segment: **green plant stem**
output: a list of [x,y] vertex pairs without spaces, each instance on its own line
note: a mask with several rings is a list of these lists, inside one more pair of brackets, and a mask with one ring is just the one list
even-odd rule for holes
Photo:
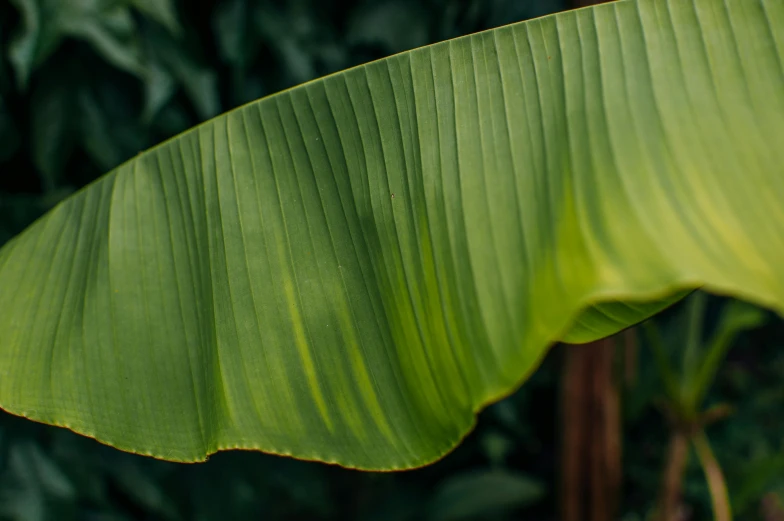
[[713,453],[704,431],[700,430],[692,438],[693,443],[698,457],[703,468],[709,487],[715,521],[729,521],[732,519],[731,508],[725,480],[720,466]]
[[659,377],[661,378],[667,396],[671,402],[678,403],[679,391],[678,380],[674,370],[670,364],[661,334],[653,321],[649,320],[642,324],[642,330],[646,338],[649,347],[653,355]]
[[698,411],[698,404],[691,400],[693,388],[700,368],[702,345],[702,336],[701,332],[707,299],[706,294],[697,290],[688,300],[686,308],[686,337],[682,357],[682,363],[679,396],[679,404],[683,410]]

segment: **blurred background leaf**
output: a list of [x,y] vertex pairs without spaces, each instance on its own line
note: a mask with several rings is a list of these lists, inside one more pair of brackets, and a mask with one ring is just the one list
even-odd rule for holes
[[147,16],[152,20],[156,21],[165,27],[172,35],[180,35],[181,29],[173,0],[130,0],[130,4],[142,13]]
[[523,474],[500,470],[474,471],[450,476],[439,485],[429,505],[428,519],[432,521],[458,521],[476,519],[501,519],[510,511],[534,502],[542,497],[545,491],[544,485],[538,481]]

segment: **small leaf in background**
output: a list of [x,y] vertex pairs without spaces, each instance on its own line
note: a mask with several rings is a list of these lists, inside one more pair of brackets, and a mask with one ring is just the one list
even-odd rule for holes
[[234,66],[244,68],[253,57],[255,48],[252,43],[253,37],[256,33],[249,30],[249,6],[247,0],[229,0],[218,5],[214,19],[214,28],[218,50],[222,59]]
[[291,461],[280,459],[269,460],[269,467],[265,485],[280,491],[284,495],[290,497],[293,502],[299,506],[319,515],[319,517],[328,517],[335,509],[329,493],[328,484],[322,472],[316,472],[306,463],[298,461]]
[[389,54],[405,51],[428,43],[427,16],[422,12],[424,9],[419,2],[404,2],[388,0],[383,2],[367,3],[356,11],[349,23],[348,39],[351,44],[379,45]]
[[784,453],[773,453],[753,460],[747,463],[735,479],[730,482],[732,493],[732,505],[736,514],[741,514],[748,509],[753,508],[755,502],[776,486],[784,486]]
[[308,17],[301,13],[282,13],[264,4],[264,8],[254,12],[254,20],[256,29],[262,34],[278,56],[282,63],[285,63],[288,74],[287,82],[289,86],[313,79],[316,75],[316,71],[312,53],[308,49],[306,44],[313,36]]
[[148,66],[146,72],[144,85],[145,89],[145,106],[143,112],[142,117],[147,123],[155,117],[159,110],[167,104],[176,90],[176,83],[173,77],[159,63],[151,62]]
[[213,21],[213,30],[215,35],[218,53],[221,59],[230,66],[231,72],[229,94],[229,105],[234,106],[241,105],[263,96],[265,91],[258,73],[258,69],[251,66],[259,53],[261,32],[254,27],[254,13],[258,6],[248,0],[227,0],[218,4]]
[[91,84],[81,86],[77,96],[78,109],[80,114],[80,133],[82,147],[101,169],[110,170],[137,153],[148,145],[141,126],[138,121],[136,109],[129,102],[129,98],[122,85],[101,77],[93,80]]
[[73,486],[61,469],[35,444],[28,442],[13,444],[9,451],[8,465],[2,478],[3,484],[0,511],[5,518],[17,521],[44,521],[55,518],[64,520],[70,517],[64,507],[75,499],[76,492]]
[[180,133],[186,130],[193,125],[193,124],[183,103],[179,103],[178,100],[174,100],[163,107],[158,113],[153,120],[156,130],[160,131],[165,139]]
[[[141,461],[138,457],[127,455],[122,455],[126,457],[114,459],[106,470],[120,489],[148,512],[156,514],[167,521],[181,519],[175,506],[167,496],[161,484],[156,481],[154,475],[149,472],[151,466],[149,461]],[[175,465],[155,465],[160,469],[173,470]]]
[[118,145],[113,138],[109,122],[94,96],[88,90],[80,90],[78,100],[82,123],[82,145],[94,161],[104,170],[109,170],[121,163],[123,155]]
[[47,71],[41,81],[37,82],[31,97],[30,144],[33,163],[41,175],[45,193],[53,193],[60,183],[61,177],[75,142],[75,122],[77,105],[74,103],[75,89],[71,81],[72,75],[63,68],[54,68]]
[[181,34],[182,29],[179,23],[176,11],[175,6],[172,0],[130,0],[131,5],[148,17],[164,26],[171,34],[177,36]]
[[252,519],[254,514],[258,512],[265,495],[261,486],[251,491],[243,472],[244,465],[227,465],[225,460],[234,458],[219,455],[212,459],[205,465],[194,466],[189,472],[183,474],[184,480],[177,492],[183,496],[184,502],[187,506],[183,516],[192,521],[222,521],[226,519]]
[[9,45],[9,58],[15,70],[17,83],[20,89],[25,88],[34,69],[54,51],[60,40],[61,36],[56,26],[57,10],[51,10],[47,0],[11,0],[12,4],[19,10],[23,22]]
[[419,521],[423,519],[422,514],[423,507],[426,503],[423,488],[418,480],[403,480],[393,480],[382,496],[369,502],[364,513],[357,518],[362,521]]
[[171,65],[183,88],[194,105],[198,115],[202,119],[206,120],[216,115],[220,112],[220,104],[217,86],[217,78],[213,71],[187,59]]
[[[218,114],[221,110],[216,73],[198,61],[189,51],[187,46],[175,40],[168,34],[151,26],[146,33],[145,53],[146,59],[158,71],[148,77],[148,81],[166,82],[171,80],[162,78],[167,74],[174,79],[179,87],[184,90],[194,107],[200,119],[208,119]],[[165,94],[159,86],[153,87],[147,86],[147,110],[151,110],[160,104],[160,100],[150,100],[149,95],[161,96]]]
[[427,520],[432,521],[454,521],[472,519],[509,511],[532,504],[544,496],[545,488],[541,482],[523,474],[500,470],[489,470],[457,474],[445,480],[438,486],[429,506]]
[[730,300],[724,305],[717,329],[709,340],[705,343],[704,350],[692,374],[686,374],[686,392],[685,397],[692,406],[698,406],[707,394],[726,355],[733,342],[739,334],[746,330],[758,327],[769,317],[767,312],[751,304],[738,300]]
[[489,430],[480,437],[480,442],[486,456],[493,466],[498,466],[503,465],[509,453],[514,450],[515,444],[509,437],[496,430]]
[[85,40],[92,45],[93,49],[106,60],[120,69],[139,77],[144,77],[144,68],[141,61],[139,46],[136,36],[133,19],[127,7],[117,6],[106,11],[80,10],[70,10],[62,14],[61,29],[66,35]]
[[[568,0],[553,1],[541,0],[528,0],[524,2],[510,2],[503,0],[488,0],[486,5],[483,10],[489,13],[485,23],[490,26],[495,27],[512,23],[517,20],[538,17],[561,10],[568,9],[576,5]],[[596,0],[592,3],[599,3],[606,0]]]
[[501,400],[488,408],[493,417],[502,425],[518,435],[522,435],[526,433],[526,426],[520,421],[520,417],[514,403],[510,400]]
[[11,43],[10,58],[16,70],[18,84],[21,89],[25,87],[33,70],[51,55],[63,37],[71,37],[83,40],[89,43],[97,53],[110,63],[127,72],[142,77],[144,72],[140,57],[134,21],[127,6],[114,5],[103,0],[87,0],[63,2],[56,0],[13,0],[24,20],[24,28]]
[[78,501],[88,502],[93,505],[110,505],[112,499],[109,492],[107,476],[103,469],[106,461],[112,458],[114,452],[106,451],[105,447],[97,446],[94,440],[82,438],[69,431],[63,431],[52,436],[51,443],[46,446],[46,452],[58,465],[68,477],[69,480],[78,491]]

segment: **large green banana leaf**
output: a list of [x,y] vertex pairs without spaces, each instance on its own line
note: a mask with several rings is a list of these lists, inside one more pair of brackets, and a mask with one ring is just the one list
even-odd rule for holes
[[222,448],[254,449],[368,469],[397,469],[427,464],[449,451],[470,428],[480,407],[513,391],[535,367],[553,341],[584,342],[604,336],[645,318],[694,287],[735,295],[784,313],[784,3],[780,0],[628,0],[530,21],[415,50],[318,80],[237,109],[136,157],[64,202],[0,250],[0,406],[18,415],[65,427],[125,450],[178,461],[200,460]]

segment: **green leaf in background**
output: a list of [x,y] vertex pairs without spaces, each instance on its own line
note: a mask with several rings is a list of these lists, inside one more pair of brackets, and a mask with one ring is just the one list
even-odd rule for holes
[[775,454],[769,454],[764,457],[754,459],[746,464],[742,470],[741,476],[731,489],[735,491],[732,495],[731,503],[736,512],[741,513],[745,510],[752,508],[760,497],[773,488],[772,484],[779,483],[784,483],[784,452]]
[[133,20],[127,6],[110,0],[85,0],[71,1],[49,0],[12,0],[24,19],[23,29],[16,36],[10,44],[10,56],[20,88],[25,88],[31,74],[56,48],[62,38],[73,37],[89,42],[95,50],[109,62],[129,73],[142,77],[144,73],[139,57],[138,44],[134,39]]
[[[258,4],[249,0],[226,0],[218,5],[213,21],[213,26],[218,52],[222,60],[229,65],[231,72],[231,99],[234,106],[241,105],[260,97],[264,92],[261,82],[256,74],[260,71],[250,66],[256,58],[261,48],[262,34],[256,27],[256,15],[261,10]],[[256,77],[256,82],[250,79]]]
[[707,342],[704,351],[699,358],[699,363],[696,363],[692,372],[685,375],[686,390],[683,395],[691,407],[696,409],[705,398],[730,347],[737,336],[744,331],[759,327],[767,317],[765,312],[757,307],[741,301],[732,300],[724,307],[719,323],[719,328]]
[[264,36],[263,44],[285,65],[280,71],[286,73],[279,83],[286,87],[311,80],[318,76],[318,70],[335,71],[352,64],[347,59],[344,46],[351,43],[350,35],[337,33],[338,28],[323,24],[320,19],[329,13],[324,8],[316,9],[306,0],[296,0],[284,4],[264,3],[259,4],[257,9],[252,10],[253,30]]
[[225,61],[236,67],[243,69],[247,66],[248,62],[254,58],[258,45],[257,38],[258,32],[251,29],[253,11],[248,0],[230,0],[219,4],[214,21],[214,26],[217,46],[221,56]]
[[0,505],[0,514],[5,519],[32,521],[45,521],[53,518],[53,514],[57,513],[57,519],[70,519],[72,514],[61,507],[71,501],[75,493],[73,486],[61,469],[52,461],[34,443],[14,444],[9,451],[8,468],[4,477],[4,485],[2,501]]
[[9,44],[9,57],[15,69],[18,84],[22,87],[26,86],[30,75],[34,66],[39,64],[50,53],[54,50],[59,40],[59,35],[44,28],[42,18],[50,16],[49,13],[41,13],[42,5],[36,0],[10,0],[20,12],[23,21],[21,30]]
[[468,432],[479,408],[512,392],[536,367],[552,341],[591,341],[645,318],[694,287],[734,295],[784,313],[783,229],[784,225],[784,94],[781,64],[784,4],[776,0],[628,0],[513,25],[405,53],[315,81],[237,109],[136,157],[67,200],[0,250],[0,406],[17,414],[75,430],[122,449],[178,461],[195,461],[220,449],[247,448],[369,469],[409,468],[429,463],[446,453]]
[[121,489],[139,505],[144,507],[149,512],[154,513],[167,520],[176,520],[180,518],[177,513],[174,505],[164,494],[160,487],[143,468],[140,461],[127,459],[112,466],[109,471]]
[[282,62],[286,63],[292,82],[299,83],[312,79],[315,75],[315,68],[312,54],[308,52],[307,45],[309,40],[313,38],[312,32],[314,27],[307,12],[297,11],[289,5],[285,12],[271,4],[262,4],[261,8],[255,13],[254,19],[256,30],[265,35],[272,42],[271,46]]
[[148,122],[152,120],[156,115],[170,100],[176,90],[176,81],[162,64],[153,62],[147,69],[145,81],[145,106],[142,117],[144,121]]
[[134,38],[134,22],[130,12],[126,7],[116,6],[104,10],[96,7],[96,12],[65,12],[57,15],[62,21],[62,30],[66,35],[82,39],[90,43],[95,50],[105,59],[120,69],[137,76],[143,77],[144,71],[140,58],[138,43]]
[[472,519],[487,519],[490,515],[504,513],[531,504],[543,496],[545,489],[541,483],[527,476],[503,470],[490,470],[455,475],[439,486],[429,506],[428,521],[456,521]]
[[79,120],[82,147],[98,165],[105,169],[113,168],[141,150],[146,146],[139,123],[132,115],[132,111],[123,98],[124,92],[117,83],[102,78],[80,86],[73,101],[77,106],[81,116]]
[[47,70],[41,82],[37,82],[31,97],[32,112],[30,124],[32,156],[35,165],[42,177],[45,191],[52,192],[60,183],[60,179],[73,148],[79,131],[78,124],[79,111],[75,100],[77,89],[71,80],[76,77],[72,67],[55,67],[51,70]]
[[172,0],[130,0],[130,4],[141,12],[162,25],[172,34],[176,36],[181,34],[182,30],[179,24],[174,4]]
[[147,105],[144,112],[147,117],[152,117],[173,94],[175,85],[184,90],[200,118],[207,119],[216,115],[219,110],[219,94],[217,88],[217,79],[214,72],[201,64],[188,52],[186,47],[166,33],[151,27],[147,34],[145,54],[151,71],[147,79]]
[[392,53],[399,52],[424,45],[427,41],[428,37],[427,19],[421,11],[427,8],[418,3],[413,1],[409,4],[398,2],[391,0],[369,3],[356,11],[353,18],[349,22],[347,36],[350,42],[358,44],[373,44],[380,45]]

